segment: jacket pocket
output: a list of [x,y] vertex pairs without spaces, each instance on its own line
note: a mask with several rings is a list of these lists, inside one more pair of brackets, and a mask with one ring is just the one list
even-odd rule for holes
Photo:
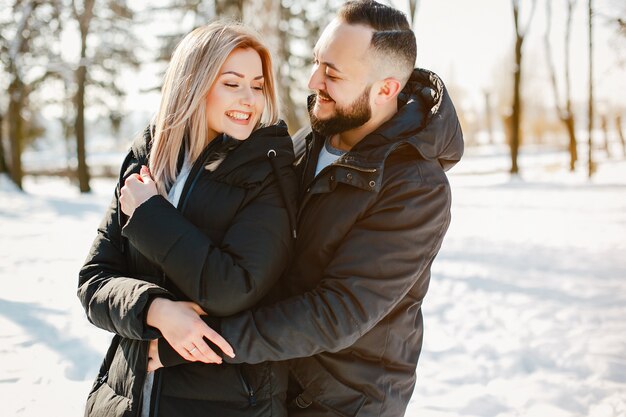
[[130,416],[131,404],[131,400],[118,394],[104,381],[103,381],[92,390],[87,399],[85,411],[85,417],[125,417]]
[[365,403],[366,397],[363,393],[346,385],[339,381],[313,358],[306,358],[297,360],[297,366],[290,366],[291,375],[296,379],[304,390],[293,400],[291,407],[306,408],[313,403],[317,404],[336,415],[343,417],[353,417],[357,415]]
[[107,381],[112,362],[116,352],[121,340],[121,336],[115,335],[112,340],[110,345],[106,353],[102,363],[97,377],[89,393],[91,393],[97,390],[101,385]]
[[257,404],[256,390],[254,386],[252,386],[242,367],[242,365],[238,365],[238,371],[241,382],[245,393],[247,393],[249,405],[252,407],[256,406]]

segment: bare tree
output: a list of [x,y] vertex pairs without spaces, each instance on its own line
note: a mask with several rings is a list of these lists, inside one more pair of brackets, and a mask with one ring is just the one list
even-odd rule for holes
[[6,164],[4,147],[3,122],[3,115],[0,111],[0,174],[7,173],[9,172],[7,164]]
[[485,120],[488,136],[488,144],[494,144],[495,142],[493,132],[492,106],[491,101],[491,93],[487,90],[483,90],[484,99],[485,105]]
[[567,12],[566,17],[565,44],[565,50],[563,66],[564,70],[565,86],[565,104],[562,105],[556,76],[556,72],[554,64],[552,60],[552,53],[550,37],[552,15],[551,6],[551,1],[546,1],[546,30],[544,36],[544,43],[546,56],[554,97],[555,106],[560,120],[564,123],[566,129],[569,137],[568,149],[570,154],[570,171],[574,171],[576,162],[578,158],[577,151],[577,141],[575,131],[575,120],[572,108],[571,93],[570,70],[570,42],[573,11],[577,0],[566,0]]
[[615,122],[616,128],[620,142],[622,148],[623,156],[626,157],[626,143],[623,132],[622,125],[621,115],[619,113],[617,116],[616,114]]
[[15,0],[12,5],[12,13],[7,15],[12,19],[0,21],[0,52],[2,65],[8,80],[7,92],[8,100],[5,118],[8,128],[8,140],[10,144],[9,172],[16,185],[21,189],[23,173],[21,156],[32,126],[35,122],[32,116],[34,112],[28,110],[29,96],[40,84],[50,76],[51,72],[47,65],[54,53],[51,49],[46,47],[58,31],[58,15],[57,2],[53,0],[49,1],[32,0],[26,1]]
[[522,78],[522,47],[533,17],[536,6],[536,0],[532,0],[531,10],[525,28],[521,28],[520,17],[519,0],[512,0],[514,22],[515,28],[515,63],[514,74],[513,101],[511,119],[511,134],[510,139],[511,161],[511,167],[510,171],[513,175],[519,173],[518,158],[518,154],[521,141],[521,136],[520,132],[522,108],[521,92]]
[[593,121],[594,117],[593,104],[593,5],[592,0],[588,0],[588,36],[589,64],[589,74],[588,97],[588,175],[590,179],[595,171],[595,164],[593,160],[592,146],[593,140]]
[[240,20],[243,16],[246,0],[215,0],[215,11],[217,16],[230,18]]
[[409,6],[409,12],[410,16],[409,17],[409,21],[411,25],[412,28],[415,28],[416,15],[418,7],[419,7],[419,1],[417,0],[408,0]]
[[81,192],[90,192],[90,177],[86,160],[84,111],[85,109],[85,89],[87,82],[87,37],[89,33],[91,21],[93,17],[93,11],[95,4],[95,0],[84,0],[81,5],[77,0],[72,0],[72,13],[79,25],[81,44],[79,65],[76,71],[76,82],[77,88],[75,96],[76,115],[74,128],[76,139],[77,163],[78,163],[77,172],[79,183],[79,188]]
[[[74,133],[76,137],[77,171],[80,192],[90,192],[90,175],[86,159],[85,100],[87,89],[92,88],[93,102],[102,104],[111,111],[110,106],[106,104],[107,99],[117,97],[112,106],[119,105],[120,99],[124,94],[117,84],[120,69],[126,66],[137,67],[139,63],[134,55],[134,51],[139,45],[138,41],[129,30],[129,23],[133,17],[132,10],[127,7],[125,0],[109,0],[106,4],[95,0],[71,0],[71,12],[74,19],[78,22],[81,44],[78,66],[75,72],[75,78],[76,88],[74,96],[75,112]],[[87,45],[91,35],[99,41],[96,49]]]
[[608,118],[606,114],[602,114],[600,118],[601,129],[603,133],[603,147],[606,154],[607,158],[611,158],[610,142],[609,137]]

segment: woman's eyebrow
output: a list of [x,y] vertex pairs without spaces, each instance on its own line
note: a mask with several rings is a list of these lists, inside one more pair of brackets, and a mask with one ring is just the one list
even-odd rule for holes
[[[242,74],[238,73],[234,71],[226,71],[221,74],[221,75],[230,74],[234,75],[240,78],[244,78],[246,77]],[[254,80],[262,79],[265,77],[262,75],[255,77]]]

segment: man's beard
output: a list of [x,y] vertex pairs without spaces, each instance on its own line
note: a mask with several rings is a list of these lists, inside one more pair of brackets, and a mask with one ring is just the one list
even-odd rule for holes
[[363,92],[351,105],[344,107],[335,106],[335,114],[327,119],[320,119],[315,116],[313,110],[313,106],[309,110],[311,125],[313,130],[324,136],[331,136],[335,134],[344,132],[361,126],[371,119],[371,108],[369,104],[369,93],[371,89],[371,84]]

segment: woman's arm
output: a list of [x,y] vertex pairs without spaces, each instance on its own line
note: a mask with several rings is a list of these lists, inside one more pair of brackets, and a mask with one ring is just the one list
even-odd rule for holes
[[174,298],[169,292],[157,285],[129,274],[126,258],[122,252],[121,231],[118,216],[118,188],[99,227],[98,232],[84,265],[80,270],[77,294],[84,308],[90,322],[99,327],[127,338],[143,340],[154,339],[160,335],[157,330],[145,324],[144,311],[150,301],[155,297],[161,297]]
[[[292,248],[289,218],[274,175],[270,174],[263,182],[257,196],[237,213],[219,247],[165,199],[161,196],[155,195],[140,203],[133,211],[132,215],[122,232],[136,248],[151,261],[160,266],[177,287],[209,314],[217,316],[230,315],[252,306],[260,300],[277,280],[286,267]],[[290,204],[295,204],[295,175],[290,167],[283,166],[282,173],[290,184],[293,200]],[[132,187],[148,187],[149,183],[138,181]]]
[[[78,294],[91,322],[97,326],[128,338],[144,340],[156,339],[161,334],[168,340],[179,355],[189,361],[202,361],[208,363],[221,363],[221,359],[201,339],[206,337],[232,356],[232,350],[222,337],[211,330],[198,316],[203,312],[193,303],[172,301],[173,295],[157,285],[129,276],[126,258],[123,253],[118,213],[120,207],[117,188],[113,200],[102,221],[88,257],[80,273]],[[126,184],[138,181],[137,175],[133,174],[127,179]],[[198,348],[193,350],[195,341]]]

